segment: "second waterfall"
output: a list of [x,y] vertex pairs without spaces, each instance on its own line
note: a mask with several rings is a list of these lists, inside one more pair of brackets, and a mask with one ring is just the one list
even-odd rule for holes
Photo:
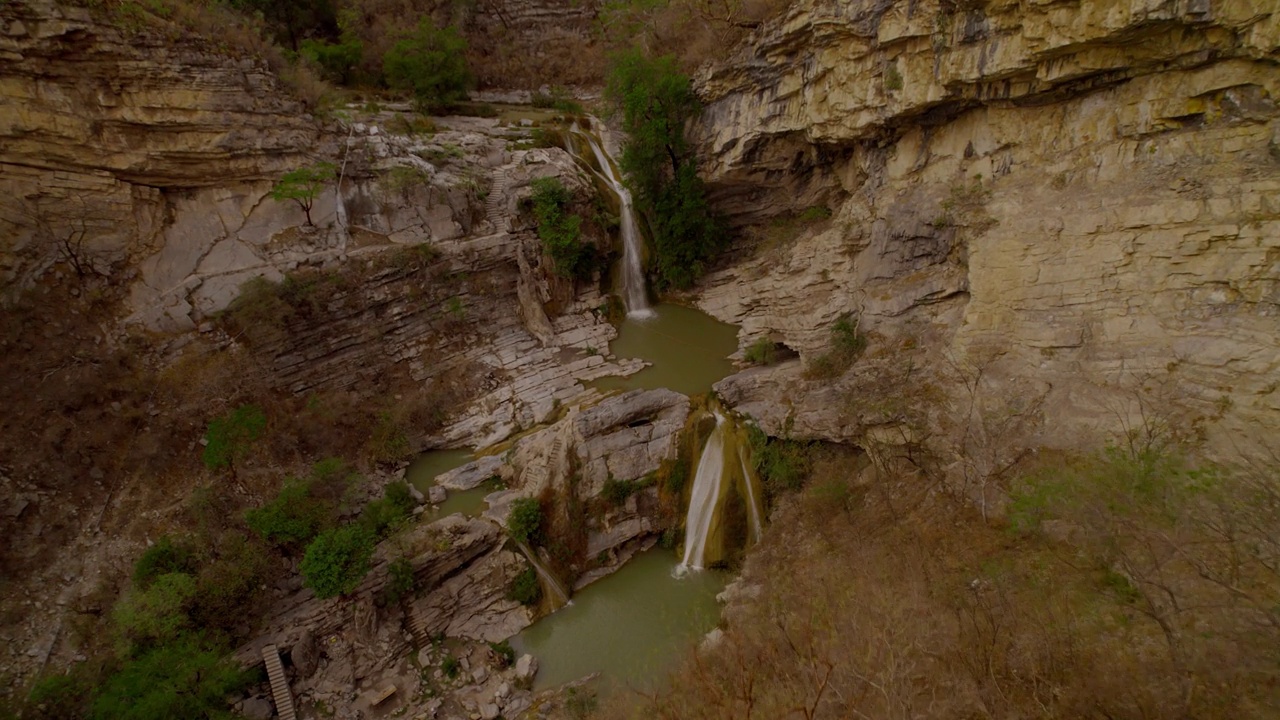
[[703,569],[718,561],[725,560],[729,550],[760,541],[762,532],[761,493],[758,480],[747,458],[744,430],[730,416],[714,410],[715,425],[706,439],[693,478],[686,517],[684,550],[677,574]]

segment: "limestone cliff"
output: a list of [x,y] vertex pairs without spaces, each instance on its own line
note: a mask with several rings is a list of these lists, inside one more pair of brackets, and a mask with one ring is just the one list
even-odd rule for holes
[[0,281],[22,287],[56,260],[57,241],[83,235],[81,252],[100,268],[120,267],[160,248],[160,233],[175,200],[203,188],[269,179],[302,162],[316,149],[319,127],[260,60],[230,58],[208,41],[173,28],[170,33],[150,29],[126,30],[82,8],[47,0],[24,0],[0,5],[0,177],[4,177],[0,201]]
[[[800,351],[809,365],[825,349],[833,321],[849,312],[871,343],[865,358],[837,384],[805,380],[798,364],[745,373],[720,388],[777,429],[789,413],[799,433],[866,443],[892,436],[898,441],[982,423],[958,396],[975,386],[990,416],[1017,414],[1024,442],[1069,446],[1127,426],[1165,401],[1135,400],[1134,388],[1159,386],[1168,400],[1199,416],[1221,418],[1210,427],[1221,448],[1274,433],[1280,408],[1280,127],[1280,14],[1271,3],[1143,0],[1108,2],[802,2],[755,34],[737,55],[698,77],[707,108],[696,130],[719,204],[742,226],[827,203],[835,212],[830,219],[794,228],[790,236],[709,277],[698,303],[721,319],[742,323],[745,342],[766,336]],[[915,417],[904,407],[931,405]]]

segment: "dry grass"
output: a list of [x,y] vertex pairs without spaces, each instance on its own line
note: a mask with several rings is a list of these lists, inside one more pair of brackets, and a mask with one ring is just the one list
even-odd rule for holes
[[[1078,459],[1069,468],[1047,467],[1015,495],[1039,513],[1037,524],[986,523],[972,507],[935,490],[935,482],[905,474],[856,473],[854,463],[823,463],[807,491],[777,513],[765,541],[749,561],[745,578],[764,587],[759,597],[730,608],[730,629],[720,646],[692,654],[668,687],[651,696],[614,698],[604,717],[711,718],[952,718],[1007,717],[1070,718],[1269,718],[1280,710],[1276,647],[1280,647],[1280,576],[1274,571],[1280,522],[1273,470],[1220,474],[1212,484],[1168,454],[1153,462],[1122,455]],[[1038,494],[1025,488],[1070,488],[1070,492]]]

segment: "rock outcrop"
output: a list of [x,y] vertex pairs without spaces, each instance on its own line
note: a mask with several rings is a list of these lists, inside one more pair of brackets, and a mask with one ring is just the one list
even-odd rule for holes
[[[63,240],[99,273],[122,268],[162,248],[169,211],[201,188],[259,182],[304,162],[319,142],[319,126],[261,61],[231,58],[198,36],[141,29],[130,31],[82,7],[46,0],[21,0],[0,5],[0,141],[0,172],[5,182],[0,197],[0,280],[19,290],[55,262]],[[226,211],[247,201],[233,192],[220,198]]]
[[[1280,14],[1269,3],[1130,0],[1117,3],[798,3],[781,19],[762,28],[737,55],[698,78],[707,107],[697,130],[714,194],[739,225],[770,217],[802,217],[805,207],[826,204],[834,211],[829,219],[779,225],[791,235],[707,279],[698,304],[716,317],[742,325],[744,345],[764,336],[801,352],[807,366],[828,349],[833,322],[847,314],[871,342],[865,359],[839,383],[808,381],[797,363],[725,381],[721,391],[768,414],[775,432],[789,416],[797,433],[865,443],[873,431],[926,435],[973,419],[942,419],[964,387],[976,387],[990,407],[1022,405],[1027,425],[1045,422],[1034,443],[1069,446],[1099,441],[1151,406],[1184,407],[1189,415],[1212,418],[1210,433],[1224,451],[1274,433],[1277,426],[1280,318],[1280,73]],[[908,422],[902,403],[935,406],[934,416]]]

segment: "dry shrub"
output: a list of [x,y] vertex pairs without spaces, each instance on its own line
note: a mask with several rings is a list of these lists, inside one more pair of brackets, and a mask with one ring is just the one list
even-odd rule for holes
[[1080,459],[1028,486],[1045,490],[1025,496],[1037,522],[1007,528],[984,522],[972,507],[903,474],[864,473],[864,481],[849,482],[855,468],[822,467],[833,476],[816,479],[804,498],[780,510],[765,541],[747,563],[746,581],[764,585],[760,596],[729,607],[729,632],[718,646],[692,654],[667,687],[651,695],[615,698],[605,716],[676,718],[942,718],[975,717],[1106,718],[1269,718],[1280,710],[1277,650],[1280,645],[1280,577],[1275,570],[1280,554],[1280,500],[1273,468],[1229,473],[1190,468],[1175,457],[1136,458],[1123,454]]

